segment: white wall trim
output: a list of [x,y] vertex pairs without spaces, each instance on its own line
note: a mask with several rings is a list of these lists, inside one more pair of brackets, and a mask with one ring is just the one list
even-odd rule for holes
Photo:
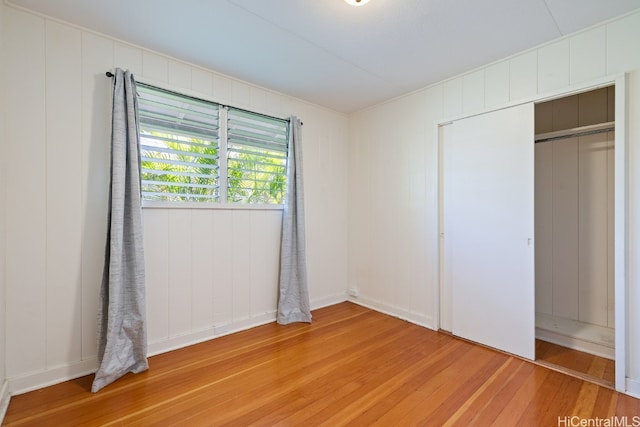
[[98,367],[98,362],[96,357],[61,366],[55,367],[47,370],[30,373],[16,377],[8,378],[9,388],[11,395],[21,394],[59,383],[77,378],[94,373]]
[[[2,415],[3,405],[7,405],[11,395],[21,394],[84,376],[92,374],[98,369],[97,357],[93,357],[85,360],[37,372],[30,373],[16,377],[10,378],[5,382],[0,390],[0,415]],[[276,321],[276,310],[254,316],[248,317],[231,322],[215,325],[213,327],[155,342],[148,344],[148,357],[154,356],[207,341],[227,335],[271,323]],[[313,310],[347,301],[346,292],[317,299],[310,303]]]
[[434,324],[433,317],[420,313],[384,303],[380,301],[360,296],[358,297],[349,298],[349,302],[389,315],[432,330],[436,330]]
[[615,148],[614,159],[614,284],[615,360],[616,364],[615,377],[615,387],[617,391],[624,392],[627,388],[625,381],[629,368],[627,361],[627,349],[629,345],[627,331],[629,319],[627,311],[628,279],[629,272],[628,268],[629,248],[628,238],[629,220],[629,206],[628,183],[629,177],[628,164],[629,154],[627,141],[628,137],[628,121],[629,107],[627,98],[628,74],[624,74],[615,79],[615,137],[614,144]]
[[[602,77],[586,82],[574,84],[547,92],[535,94],[525,98],[514,100],[504,104],[488,107],[484,107],[476,111],[466,112],[450,116],[436,121],[435,126],[442,126],[460,120],[500,110],[507,109],[524,104],[531,103],[540,103],[581,93],[613,85],[617,85],[626,78],[624,73],[618,73]],[[616,124],[619,123],[616,116]]]
[[204,342],[210,340],[270,323],[275,321],[276,317],[275,311],[256,316],[246,318],[231,322],[216,325],[212,327],[195,332],[169,338],[165,340],[150,343],[148,347],[148,356],[150,357]]
[[537,339],[555,344],[608,359],[613,360],[615,359],[614,349],[605,345],[576,337],[574,336],[564,334],[537,327],[535,335]]
[[0,389],[0,424],[4,423],[4,418],[10,402],[11,396],[9,389],[9,383],[5,380],[2,385]]
[[[197,344],[217,338],[274,322],[276,321],[276,311],[274,310],[255,316],[247,317],[230,322],[222,323],[213,326],[213,327],[155,342],[148,345],[148,355],[149,357],[186,347]],[[314,300],[310,304],[313,310],[332,305],[346,301],[346,294],[340,294]]]
[[626,378],[626,394],[627,394],[638,399],[640,399],[640,381],[635,380],[630,378]]
[[314,310],[334,305],[348,301],[348,297],[346,291],[343,293],[337,294],[316,299],[310,302],[311,310]]

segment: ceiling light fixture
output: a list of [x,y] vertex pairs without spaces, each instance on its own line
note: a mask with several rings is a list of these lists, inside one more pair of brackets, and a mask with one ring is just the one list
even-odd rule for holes
[[370,1],[368,0],[344,0],[346,3],[352,6],[360,6],[364,5]]

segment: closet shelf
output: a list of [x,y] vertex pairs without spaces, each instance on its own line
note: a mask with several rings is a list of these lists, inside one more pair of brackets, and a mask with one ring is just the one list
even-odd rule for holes
[[615,130],[615,121],[579,127],[539,134],[535,135],[535,142],[538,143],[547,142],[560,139],[583,136],[588,135],[611,131]]

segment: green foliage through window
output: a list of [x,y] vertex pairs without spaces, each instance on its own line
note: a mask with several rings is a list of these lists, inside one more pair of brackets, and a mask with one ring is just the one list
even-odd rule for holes
[[[226,108],[217,104],[138,83],[142,186],[143,199],[151,201],[182,202],[272,204],[283,204],[286,192],[286,167],[289,132],[288,121],[230,107]],[[226,135],[226,140],[221,142],[221,135]],[[221,190],[224,181],[228,185]]]
[[264,203],[272,203],[279,204],[284,203],[286,179],[286,166],[288,139],[288,122],[258,115],[240,110],[229,108],[228,114],[227,141],[228,198],[229,202]]

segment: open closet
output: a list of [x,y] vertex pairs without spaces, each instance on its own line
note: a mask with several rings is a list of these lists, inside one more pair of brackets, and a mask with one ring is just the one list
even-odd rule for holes
[[626,251],[627,171],[625,79],[621,77],[612,82],[542,99],[438,123],[439,175],[439,291],[438,306],[439,328],[452,334],[622,391],[626,390],[627,366]]
[[611,86],[541,103],[535,105],[535,295],[536,359],[544,363],[557,364],[568,370],[585,374],[612,385],[614,380],[614,182],[614,87]]

